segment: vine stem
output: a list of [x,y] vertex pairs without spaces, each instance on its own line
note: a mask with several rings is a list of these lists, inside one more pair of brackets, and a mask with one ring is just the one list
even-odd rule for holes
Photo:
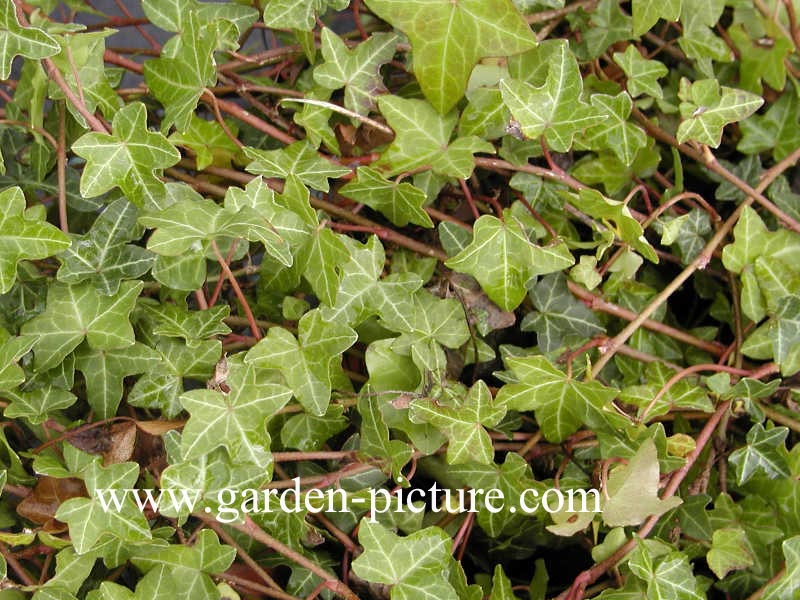
[[[554,599],[557,600],[581,600],[587,586],[592,584],[607,571],[612,568],[637,546],[638,539],[645,539],[653,529],[659,520],[659,516],[651,516],[642,525],[636,535],[630,539],[606,559],[585,570],[576,577],[571,587],[565,590]],[[662,496],[662,500],[672,497],[702,452],[712,436],[717,426],[730,407],[732,401],[726,401],[717,406],[716,410],[706,423],[697,438],[695,448],[688,456],[684,465],[672,474]]]
[[235,294],[241,305],[249,324],[254,337],[258,340],[262,339],[261,333],[251,309],[236,279],[221,253],[215,239],[211,241],[211,246],[222,269],[232,286]]
[[[800,147],[765,173],[755,190],[747,186],[752,193],[748,192],[748,196],[718,229],[697,257],[660,292],[656,296],[621,332],[611,339],[605,347],[601,347],[602,354],[597,362],[593,365],[592,376],[596,377],[615,354],[618,347],[624,344],[647,319],[696,271],[706,267],[714,252],[734,227],[745,208],[751,205],[781,172],[800,159]],[[720,167],[727,175],[736,178],[726,170]]]
[[[249,515],[245,515],[243,523],[231,523],[232,527],[246,534],[252,538],[318,576],[326,582],[326,587],[336,594],[348,600],[359,600],[358,596],[345,584],[334,575],[322,568],[314,562],[267,533],[255,523]],[[207,523],[214,518],[199,512],[196,516]]]

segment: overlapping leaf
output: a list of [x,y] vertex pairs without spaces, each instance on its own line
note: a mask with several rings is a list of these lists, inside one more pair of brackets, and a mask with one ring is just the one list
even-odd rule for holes
[[0,79],[4,80],[8,79],[11,72],[12,62],[15,56],[20,55],[34,59],[41,59],[54,55],[60,51],[60,46],[56,40],[39,28],[33,27],[22,27],[17,19],[16,6],[13,0],[1,0],[0,5],[0,54]]
[[463,95],[470,74],[478,59],[489,56],[503,56],[523,52],[534,47],[536,42],[531,30],[522,19],[510,0],[461,0],[456,3],[433,0],[417,0],[411,3],[400,0],[368,0],[367,6],[380,17],[404,32],[409,38],[413,51],[415,74],[425,95],[439,113],[446,114]]
[[488,296],[504,310],[513,310],[522,302],[526,293],[525,285],[532,277],[561,270],[574,264],[574,259],[562,242],[547,246],[537,246],[530,241],[519,223],[510,216],[504,222],[491,215],[484,215],[476,221],[472,242],[458,254],[445,262],[447,266],[459,272],[468,273],[477,279]]
[[18,261],[25,259],[41,259],[62,251],[70,246],[70,239],[55,227],[45,222],[41,211],[32,209],[26,211],[25,199],[20,188],[14,187],[0,192],[0,294],[8,293],[16,279]]

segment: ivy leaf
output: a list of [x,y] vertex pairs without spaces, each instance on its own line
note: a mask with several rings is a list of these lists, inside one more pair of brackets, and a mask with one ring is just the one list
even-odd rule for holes
[[144,65],[144,74],[147,85],[165,108],[165,114],[161,124],[161,131],[166,133],[174,123],[180,132],[188,129],[198,101],[208,86],[212,86],[216,81],[216,72],[212,54],[215,48],[216,40],[215,32],[206,28],[201,28],[196,15],[191,13],[185,21],[175,50],[171,56],[146,61]]
[[246,363],[280,370],[300,403],[310,413],[320,416],[326,412],[330,399],[332,370],[336,359],[341,360],[341,354],[356,342],[357,334],[349,327],[340,323],[324,322],[318,309],[305,314],[298,323],[298,338],[285,329],[278,327],[272,327],[265,338],[247,352]]
[[[403,480],[402,469],[411,458],[413,451],[412,447],[403,441],[390,439],[389,429],[377,403],[374,399],[362,393],[359,397],[357,406],[362,422],[359,452],[373,458],[381,459],[388,468],[392,476],[398,483]],[[368,347],[368,352],[373,348],[374,344]],[[364,391],[372,389],[365,385]]]
[[147,346],[137,342],[132,346],[112,350],[81,348],[76,354],[75,368],[83,372],[86,385],[87,401],[98,419],[107,419],[115,415],[123,395],[123,379],[127,376],[142,373],[160,365],[159,354]]
[[629,244],[647,259],[654,263],[658,263],[658,256],[643,234],[643,230],[640,224],[631,214],[625,203],[607,198],[595,190],[588,188],[580,189],[578,194],[565,194],[576,208],[595,218],[600,219],[608,226],[613,227],[616,237]]
[[632,572],[640,579],[646,583],[646,594],[638,593],[623,597],[647,598],[649,600],[701,600],[705,596],[697,591],[698,583],[692,572],[692,568],[685,553],[674,551],[666,553],[663,557],[653,556],[647,547],[645,542],[639,541],[637,547],[628,562]]
[[778,580],[771,583],[764,589],[764,593],[762,597],[765,600],[789,600],[795,597],[800,584],[800,536],[795,536],[782,541],[782,549],[785,560],[785,573]]
[[322,316],[327,322],[340,321],[354,327],[370,316],[378,313],[383,319],[393,323],[407,323],[407,330],[414,330],[408,318],[413,314],[412,293],[422,285],[422,281],[414,274],[405,274],[378,280],[384,266],[385,254],[382,244],[376,236],[371,236],[366,245],[352,244],[349,249],[351,259],[342,265],[342,274],[334,305],[322,307]]
[[660,18],[670,21],[677,21],[681,11],[681,0],[633,0],[632,5],[633,29],[633,35],[637,37],[641,36],[653,27]]
[[13,187],[0,192],[0,294],[6,294],[12,287],[17,277],[17,263],[24,259],[42,259],[62,251],[70,246],[70,239],[57,228],[44,221],[42,212],[35,210],[26,210],[26,203],[21,188]]
[[264,424],[265,420],[286,404],[291,396],[291,390],[275,382],[269,373],[229,360],[229,372],[226,383],[230,391],[226,392],[209,389],[197,389],[186,392],[180,398],[181,404],[191,415],[183,430],[181,447],[184,460],[192,460],[204,455],[219,447],[225,447],[231,459],[237,463],[254,464],[266,469],[271,463],[269,451],[270,439]]
[[463,401],[453,406],[443,405],[433,399],[424,399],[414,400],[410,406],[410,417],[412,421],[430,423],[442,432],[449,440],[446,459],[449,464],[457,464],[471,462],[489,464],[493,461],[494,451],[491,440],[484,427],[495,427],[505,415],[506,407],[493,398],[486,384],[480,379],[471,389]]
[[[238,154],[239,148],[228,136],[218,122],[206,120],[192,115],[187,127],[180,132],[176,131],[168,138],[170,142],[183,146],[194,152],[197,169],[202,170],[211,165],[225,167],[229,166],[234,155]],[[236,136],[239,131],[235,121],[226,121],[225,124],[232,135]]]
[[358,541],[364,547],[364,552],[352,562],[353,571],[359,577],[368,581],[391,586],[390,600],[457,600],[458,596],[448,580],[450,551],[453,540],[439,527],[429,527],[402,538],[394,534],[379,523],[373,523],[363,518],[359,525]]
[[301,181],[313,189],[327,192],[329,189],[328,178],[337,178],[351,171],[350,169],[336,165],[318,155],[313,147],[307,141],[299,141],[280,149],[267,151],[245,146],[242,151],[252,162],[247,165],[246,170],[251,173],[268,177],[286,178],[290,175],[294,175]]
[[420,346],[432,341],[454,349],[465,343],[470,337],[469,328],[465,318],[463,305],[455,298],[441,299],[426,291],[422,290],[415,293],[412,298],[412,313],[403,315],[391,314],[384,310],[382,324],[395,331],[401,332],[401,336],[393,341],[392,349],[403,354],[411,353],[413,346]]
[[412,4],[399,0],[368,0],[367,5],[376,15],[399,29],[409,37],[413,53],[413,70],[425,96],[440,114],[446,114],[463,95],[471,72],[480,59],[489,56],[505,56],[520,53],[535,47],[536,41],[530,28],[521,17],[510,0],[461,0],[456,3],[444,3],[437,0],[420,0]]
[[73,152],[86,160],[80,183],[81,195],[92,198],[119,186],[125,196],[138,207],[148,210],[164,208],[165,187],[157,175],[160,170],[174,165],[180,158],[179,152],[162,134],[147,130],[145,105],[135,101],[116,113],[112,123],[113,135],[91,132],[83,135],[72,146]]
[[397,183],[383,178],[379,172],[369,167],[362,166],[357,169],[357,177],[339,189],[339,193],[346,197],[351,198],[381,212],[394,224],[401,227],[406,226],[409,222],[426,227],[433,228],[433,223],[428,215],[422,208],[426,200],[426,194],[421,190],[408,183]]
[[740,125],[742,136],[737,146],[737,150],[746,154],[755,154],[766,151],[771,150],[775,160],[781,160],[787,156],[800,145],[800,101],[794,93],[784,93],[769,108],[763,116],[755,114],[743,120]]
[[787,296],[777,303],[777,308],[769,320],[749,335],[741,349],[744,354],[752,358],[764,359],[773,358],[780,364],[782,374],[788,376],[800,369],[800,298],[793,296]]
[[713,534],[712,545],[707,555],[707,561],[710,568],[719,579],[723,579],[730,571],[748,568],[754,564],[754,560],[747,542],[745,531],[737,527],[717,529]]
[[136,245],[125,243],[140,236],[143,229],[136,226],[137,210],[135,206],[122,197],[108,205],[96,219],[89,231],[83,235],[72,235],[72,245],[59,258],[62,264],[56,275],[57,279],[62,282],[72,284],[90,281],[101,294],[110,295],[117,293],[121,281],[141,278],[151,267],[155,257],[148,251]]
[[0,346],[0,391],[11,390],[25,381],[25,374],[23,370],[17,363],[19,359],[30,351],[36,340],[31,337],[18,336],[5,339]]
[[619,4],[614,0],[601,0],[596,7],[590,14],[590,20],[584,33],[583,40],[580,46],[582,59],[593,59],[600,56],[605,50],[620,41],[630,39],[632,35],[632,19],[620,9]]
[[344,10],[348,5],[350,0],[308,0],[300,3],[294,0],[268,0],[263,10],[263,21],[268,27],[279,28],[289,28],[304,31],[310,31],[314,28],[316,16],[321,16],[329,7],[335,10]]
[[123,500],[121,510],[112,509],[104,510],[97,491],[113,489],[122,490],[134,488],[139,474],[139,464],[130,462],[113,464],[108,467],[101,466],[94,460],[82,473],[89,497],[68,499],[60,505],[56,513],[56,518],[69,525],[70,539],[77,553],[84,554],[96,546],[103,536],[109,535],[124,542],[139,542],[151,539],[152,535],[143,514],[129,496]]
[[205,339],[213,336],[229,334],[231,330],[223,321],[230,314],[230,305],[218,305],[205,310],[191,311],[179,305],[167,304],[144,303],[140,301],[137,307],[143,309],[148,315],[154,319],[152,334],[161,336],[182,338],[188,341]]
[[596,124],[607,117],[580,99],[583,88],[583,84],[577,62],[569,49],[567,40],[553,40],[551,49],[542,45],[537,52],[548,53],[547,77],[543,85],[535,86],[528,82],[514,79],[500,81],[500,87],[504,101],[527,138],[536,139],[543,135],[549,146],[557,152],[567,152],[571,147],[574,136],[588,127]]
[[345,87],[344,103],[346,107],[359,114],[367,114],[376,107],[375,98],[386,91],[379,67],[393,59],[398,38],[394,33],[375,33],[350,51],[342,39],[328,27],[321,32],[322,52],[325,62],[314,69],[313,78],[320,86],[333,90]]
[[543,277],[529,293],[536,310],[525,315],[521,325],[522,331],[536,331],[539,348],[544,352],[550,352],[562,347],[566,340],[578,338],[582,341],[605,331],[593,312],[569,292],[565,277],[561,274],[554,274]]
[[543,356],[531,356],[522,358],[508,357],[504,360],[517,382],[505,384],[497,394],[496,402],[505,404],[509,410],[535,410],[536,418],[545,438],[552,442],[561,442],[578,429],[591,412],[599,411],[616,396],[617,390],[604,386],[597,381],[581,382],[574,380],[555,367]]
[[681,121],[677,131],[677,138],[680,144],[690,139],[717,148],[721,142],[723,128],[728,124],[743,120],[754,112],[764,103],[764,99],[749,92],[720,85],[716,79],[697,80],[693,83],[682,77],[679,90]]
[[0,4],[0,52],[0,80],[7,80],[11,73],[13,58],[20,55],[33,59],[40,59],[55,55],[62,49],[55,39],[37,27],[22,27],[17,19],[16,4],[11,0],[3,0]]
[[[647,413],[649,418],[664,414],[675,408],[680,408],[712,412],[713,406],[705,390],[689,379],[681,379],[671,387]],[[660,363],[655,362],[649,364],[645,367],[644,384],[635,385],[624,388],[620,397],[624,402],[640,407],[638,413],[640,417],[658,392],[675,374],[670,368]]]
[[469,177],[474,167],[473,154],[477,152],[494,153],[494,146],[475,136],[460,137],[450,142],[459,117],[454,111],[441,117],[427,101],[415,99],[406,99],[395,96],[382,96],[377,100],[380,110],[395,133],[395,139],[374,165],[379,168],[389,170],[386,174],[390,176],[427,166],[438,174],[465,179]]
[[86,338],[91,349],[108,350],[127,347],[134,344],[134,333],[128,319],[143,285],[141,281],[122,283],[118,292],[110,297],[98,293],[93,285],[87,283],[75,285],[55,283],[48,288],[46,310],[23,325],[20,333],[39,337],[34,346],[36,370],[42,371],[56,366]]
[[252,7],[235,3],[199,2],[195,0],[142,0],[142,8],[145,14],[152,24],[166,31],[175,32],[181,32],[185,30],[190,19],[196,17],[200,26],[208,25],[216,21],[222,21],[233,24],[239,36],[253,25],[259,14]]
[[758,422],[748,432],[746,437],[747,445],[734,451],[729,457],[729,462],[735,466],[737,475],[737,484],[742,485],[750,479],[753,475],[762,474],[771,479],[775,479],[779,477],[788,477],[790,473],[784,443],[789,431],[786,427],[777,427],[767,430]]
[[728,34],[738,49],[740,58],[739,65],[739,85],[744,89],[760,95],[762,91],[761,79],[775,90],[783,90],[786,82],[786,70],[784,61],[793,49],[793,45],[787,38],[782,35],[777,36],[769,47],[764,47],[760,45],[747,34],[742,24],[737,24],[728,28]]
[[641,128],[628,121],[632,107],[632,101],[628,93],[623,92],[615,96],[611,96],[603,94],[594,94],[591,99],[592,106],[601,114],[606,115],[605,119],[587,128],[584,135],[575,146],[597,149],[610,149],[626,167],[631,165],[640,150],[647,146],[647,136]]
[[281,426],[281,442],[287,447],[306,452],[319,450],[328,439],[346,429],[350,422],[343,415],[343,407],[339,405],[330,405],[324,414],[320,416],[304,413],[293,415]]
[[[656,60],[645,59],[633,44],[629,44],[624,53],[617,52],[613,53],[613,61],[621,67],[626,76],[626,87],[631,96],[635,97],[645,94],[657,98],[663,98],[663,91],[657,80],[667,75],[669,71],[664,64]],[[637,4],[642,4],[634,1],[634,12]]]
[[603,522],[610,527],[638,525],[651,515],[661,515],[681,504],[682,500],[675,496],[661,500],[658,495],[660,473],[656,447],[653,439],[648,437],[644,441],[634,456],[629,460],[628,464],[619,466],[610,473],[607,486],[608,499],[603,506]]
[[54,412],[71,406],[78,399],[75,395],[63,389],[50,385],[46,385],[29,391],[9,391],[4,393],[11,401],[4,411],[4,415],[11,419],[24,417],[34,424],[39,424],[43,422]]
[[707,212],[699,208],[693,208],[687,213],[675,218],[658,220],[656,228],[661,227],[662,233],[661,245],[673,245],[677,247],[677,253],[684,265],[688,264],[697,257],[706,243],[706,237],[712,230],[710,219]]
[[491,300],[504,310],[514,310],[522,301],[526,294],[525,285],[533,276],[559,271],[574,264],[574,259],[563,242],[550,246],[541,247],[531,243],[520,224],[508,214],[506,222],[490,215],[483,215],[475,223],[472,242],[458,254],[446,261],[445,265],[456,271],[469,274],[476,278]]
[[157,213],[152,213],[139,218],[139,222],[147,227],[156,229],[148,240],[148,249],[162,256],[177,256],[192,252],[205,254],[210,246],[210,242],[221,238],[244,239],[262,243],[268,254],[287,266],[292,264],[292,256],[287,244],[265,217],[249,207],[221,207],[211,200],[206,199],[194,200],[187,199],[180,201]]

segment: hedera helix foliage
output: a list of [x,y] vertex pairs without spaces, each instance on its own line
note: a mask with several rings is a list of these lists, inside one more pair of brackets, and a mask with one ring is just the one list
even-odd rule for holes
[[[0,401],[4,422],[0,432],[0,598],[117,600],[254,598],[507,599],[791,599],[800,595],[800,179],[795,163],[800,156],[800,4],[794,0],[270,0],[214,2],[172,0],[114,3],[0,0]],[[598,511],[521,510],[520,498],[549,490],[600,490]],[[368,511],[370,497],[405,498],[434,484],[439,496],[395,510]],[[296,484],[307,504],[292,512],[267,493],[231,504],[225,494],[287,490]],[[473,494],[468,513],[441,511],[444,497],[477,490],[502,492],[506,502],[497,510],[485,494]],[[107,511],[98,490],[148,490],[162,502],[141,509],[132,494]],[[319,490],[338,490],[339,504],[311,511]]]

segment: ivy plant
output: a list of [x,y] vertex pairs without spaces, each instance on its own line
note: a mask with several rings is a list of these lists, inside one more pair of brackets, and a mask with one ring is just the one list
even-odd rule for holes
[[262,598],[375,600],[790,599],[800,597],[800,65],[800,4],[795,0],[143,0],[139,2],[0,0],[0,600],[97,600]]

